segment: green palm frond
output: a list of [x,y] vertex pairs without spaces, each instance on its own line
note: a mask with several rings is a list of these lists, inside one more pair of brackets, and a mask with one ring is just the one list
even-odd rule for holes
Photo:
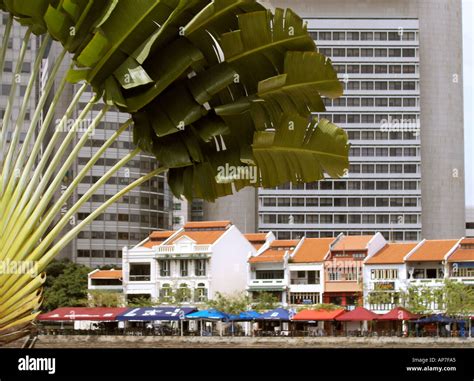
[[[253,0],[188,1],[172,0],[156,1],[152,0],[95,2],[71,0],[23,11],[17,7],[17,14],[37,15],[44,11],[45,26],[74,56],[78,67],[68,75],[71,80],[88,80],[107,103],[132,114],[135,124],[135,141],[142,149],[155,155],[163,165],[173,168],[189,165],[201,165],[207,156],[198,153],[216,144],[199,139],[199,134],[191,134],[184,129],[195,129],[210,120],[218,122],[213,135],[222,139],[220,132],[223,123],[229,132],[224,139],[227,147],[230,139],[237,141],[242,160],[251,159],[251,147],[254,132],[271,128],[283,115],[296,113],[304,115],[325,110],[320,96],[338,97],[343,91],[329,60],[315,52],[315,45],[302,19],[290,10],[276,9],[274,16]],[[216,59],[222,53],[224,60]],[[189,78],[189,73],[195,73],[195,77]],[[203,195],[207,199],[215,199],[210,196]],[[163,149],[165,145],[174,149]]]
[[261,172],[261,186],[266,187],[273,187],[288,181],[296,183],[301,182],[311,182],[323,179],[325,172],[334,178],[342,177],[349,165],[348,157],[349,147],[347,134],[342,130],[325,119],[320,120],[314,119],[309,122],[308,119],[297,116],[287,117],[282,120],[276,131],[264,131],[256,133],[253,148],[255,162]]
[[257,90],[257,85],[260,81],[283,72],[284,59],[287,51],[314,51],[316,47],[314,41],[307,31],[302,19],[291,10],[276,9],[274,17],[269,10],[244,14],[239,16],[239,29],[222,35],[220,41],[225,56],[225,60],[238,70],[243,82],[251,94]]
[[241,114],[250,110],[257,125],[272,128],[285,115],[297,114],[303,116],[308,116],[312,113],[326,111],[321,96],[336,98],[341,96],[343,91],[342,85],[337,78],[337,74],[331,65],[331,61],[324,56],[316,52],[295,52],[291,51],[286,54],[283,74],[260,81],[258,85],[258,93],[254,96],[241,99],[234,103],[221,106],[216,108],[216,114],[223,116]]
[[[74,64],[63,79],[42,124],[41,117],[54,81],[48,79],[23,146],[19,142],[21,119],[14,125],[10,124],[13,90],[0,135],[2,148],[12,128],[11,147],[0,155],[0,259],[37,261],[37,275],[0,276],[0,340],[24,331],[25,324],[34,319],[41,302],[45,267],[82,229],[121,196],[158,174],[168,170],[168,183],[175,195],[214,200],[248,186],[274,186],[286,182],[318,181],[326,175],[341,177],[348,166],[347,134],[327,121],[316,121],[312,115],[325,110],[322,98],[342,96],[342,87],[329,59],[319,54],[303,20],[291,10],[276,9],[274,15],[254,0],[0,0],[0,8],[28,29],[21,49],[24,54],[30,33],[43,36],[42,51],[46,50],[50,37],[65,48],[52,70],[52,77],[58,73],[64,54],[69,53]],[[49,130],[66,80],[83,85],[64,115],[63,120],[71,118],[88,84],[97,94],[78,115],[86,115],[101,97],[106,105],[93,122],[98,124],[108,108],[113,107],[130,115],[130,120],[99,149],[56,204],[50,205],[62,179],[86,140],[82,139],[68,151],[76,136],[73,128],[63,140],[59,132]],[[78,208],[140,151],[155,155],[160,167],[132,183],[112,197],[60,239],[56,240]],[[117,137],[132,124],[135,149],[115,165],[79,199],[63,217],[60,213],[61,205],[69,199],[80,181]],[[258,176],[252,179],[219,174],[226,166],[256,172]],[[0,46],[0,69],[4,62],[7,44]],[[20,177],[12,175],[18,167],[23,171]],[[38,77],[38,70],[34,70],[30,84]],[[35,141],[35,129],[39,124],[40,130]],[[16,65],[20,69],[23,54]],[[7,26],[4,42],[10,32]]]

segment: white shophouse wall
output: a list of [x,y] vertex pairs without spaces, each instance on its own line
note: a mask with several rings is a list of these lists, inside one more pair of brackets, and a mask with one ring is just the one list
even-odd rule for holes
[[[364,294],[364,307],[369,309],[369,303],[367,303],[367,298],[369,293],[374,290],[374,284],[378,282],[394,282],[394,290],[395,292],[407,290],[407,269],[405,263],[398,264],[364,264],[363,270],[364,274],[364,286],[363,290]],[[371,280],[371,271],[375,269],[394,269],[398,270],[398,278],[394,280]],[[388,310],[378,310],[377,313],[381,313],[388,312]]]
[[247,271],[247,262],[249,255],[255,255],[256,250],[234,224],[212,245],[212,255],[210,261],[210,270],[211,280],[209,290],[209,296],[211,299],[215,296],[216,292],[227,294],[243,293],[246,289],[248,276]]

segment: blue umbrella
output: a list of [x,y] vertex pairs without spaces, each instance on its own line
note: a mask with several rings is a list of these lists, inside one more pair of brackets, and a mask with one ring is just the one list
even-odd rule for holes
[[212,320],[222,320],[226,321],[229,319],[229,315],[225,313],[218,311],[214,309],[209,309],[211,310],[203,310],[191,313],[186,315],[186,319],[193,319]]
[[[211,310],[203,310],[188,314],[185,318],[190,319],[200,320],[201,322],[201,336],[203,336],[203,326],[202,321],[204,320],[219,321],[228,321],[229,319],[229,315],[225,313],[218,311],[214,309],[209,309]],[[221,334],[222,336],[222,332],[221,330]]]
[[261,314],[255,311],[245,311],[247,312],[242,312],[238,314],[233,314],[229,315],[229,320],[232,321],[250,321],[258,319],[261,317]]
[[257,319],[260,320],[268,320],[285,321],[289,321],[290,319],[290,311],[287,310],[282,308],[276,308],[278,309],[271,310],[264,313]]
[[159,321],[157,320],[166,321],[174,321],[183,320],[187,314],[197,311],[196,308],[184,307],[183,308],[177,307],[147,307],[145,308],[138,308],[130,309],[118,316],[117,319],[119,321]]
[[458,323],[462,322],[462,320],[458,320],[453,318],[451,318],[442,314],[435,314],[415,321],[413,322],[422,324],[425,323],[446,323],[444,324],[453,323]]
[[237,322],[248,322],[253,321],[257,319],[261,316],[261,314],[255,311],[247,311],[237,314],[229,314],[229,321],[232,323],[231,328],[232,335],[234,335],[235,331],[234,323]]

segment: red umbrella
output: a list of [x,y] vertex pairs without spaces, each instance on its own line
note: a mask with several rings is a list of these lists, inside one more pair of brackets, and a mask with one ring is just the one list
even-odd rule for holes
[[387,313],[379,317],[378,320],[396,321],[411,320],[418,319],[419,315],[411,313],[411,312],[402,307],[396,307]]
[[377,320],[381,317],[380,316],[362,307],[358,307],[353,310],[349,312],[347,312],[340,316],[336,317],[337,322],[338,321],[347,321],[345,322],[354,321],[368,321]]
[[292,321],[327,321],[334,320],[338,316],[344,313],[345,310],[339,309],[337,310],[304,310],[299,312],[293,316]]
[[39,315],[37,320],[42,321],[116,321],[118,315],[128,311],[128,308],[99,308],[77,307],[63,307],[50,312]]

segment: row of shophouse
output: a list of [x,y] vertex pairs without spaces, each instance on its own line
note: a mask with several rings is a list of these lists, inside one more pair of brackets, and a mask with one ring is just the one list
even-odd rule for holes
[[[387,312],[399,303],[398,296],[413,286],[441,287],[446,279],[456,280],[474,287],[474,238],[465,238],[446,240],[426,240],[410,243],[399,243],[387,242],[381,234],[352,236],[341,234],[334,238],[303,238],[296,240],[276,240],[272,233],[243,234],[230,221],[190,222],[180,230],[165,232],[154,232],[144,241],[132,248],[123,248],[123,270],[96,270],[89,274],[89,289],[122,291],[126,298],[147,297],[165,304],[177,292],[186,303],[197,305],[215,297],[216,293],[233,294],[245,292],[256,299],[260,293],[272,293],[283,306],[294,305],[329,303],[343,306],[350,309],[358,304],[380,313]],[[369,295],[385,294],[384,302],[375,303]]]

